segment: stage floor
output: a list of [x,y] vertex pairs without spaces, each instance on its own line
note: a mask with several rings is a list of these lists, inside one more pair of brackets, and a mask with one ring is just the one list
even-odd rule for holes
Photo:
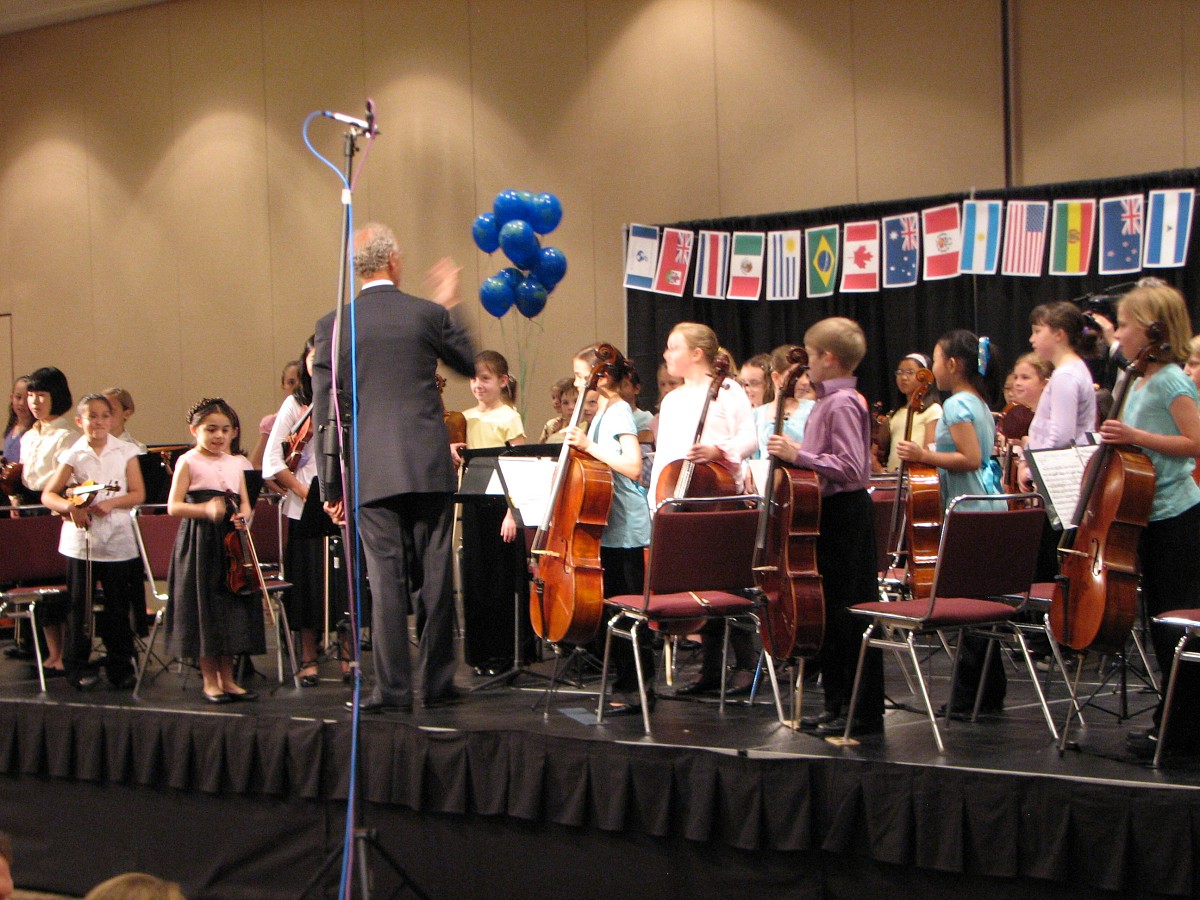
[[[644,734],[640,717],[611,718],[595,725],[595,684],[560,689],[548,713],[539,705],[545,680],[525,672],[510,684],[474,691],[461,705],[364,718],[364,797],[376,810],[393,806],[418,813],[508,817],[603,831],[686,838],[751,850],[863,854],[874,861],[973,875],[1044,879],[1047,887],[1124,891],[1163,864],[1149,857],[1148,838],[1125,833],[1144,830],[1144,817],[1163,822],[1163,808],[1200,820],[1200,766],[1175,765],[1156,770],[1125,752],[1125,732],[1149,725],[1153,696],[1132,678],[1126,699],[1135,716],[1124,722],[1115,715],[1122,699],[1110,684],[1085,711],[1087,728],[1071,727],[1079,747],[1059,755],[1024,672],[1007,663],[1010,690],[1003,714],[944,728],[945,753],[940,753],[894,659],[886,660],[889,707],[883,735],[863,737],[857,746],[843,747],[780,726],[768,690],[760,692],[757,704],[730,703],[721,716],[714,700],[673,699],[660,674],[652,737]],[[260,702],[212,708],[201,700],[199,676],[161,672],[143,686],[139,700],[105,685],[83,694],[56,678],[42,695],[29,664],[0,660],[0,761],[11,782],[54,779],[146,788],[162,783],[199,796],[295,793],[277,777],[272,788],[257,788],[265,761],[247,762],[244,780],[227,761],[217,784],[203,785],[193,759],[190,777],[171,772],[166,735],[188,731],[192,756],[203,757],[206,735],[278,731],[303,738],[324,748],[320,771],[300,795],[333,809],[345,795],[350,693],[332,662],[323,664],[321,686],[305,690],[254,675]],[[683,824],[657,824],[644,797],[615,812],[601,804],[598,769],[619,760],[632,797],[645,773],[669,764],[676,784],[671,813],[696,802],[695,771],[712,769],[714,822],[696,827],[694,808],[685,811]],[[1026,833],[1005,842],[1010,862],[989,861],[980,830],[980,807],[1002,805],[1013,796],[1013,830],[1031,817],[1041,823],[1032,841],[1048,852],[1033,860]],[[574,754],[591,774],[577,811],[558,810],[572,787],[540,790],[526,810],[517,800],[520,765],[569,783],[579,770],[550,771]],[[805,823],[801,834],[749,801],[746,809],[733,810],[727,792],[795,775],[787,801]],[[140,750],[124,751],[134,762],[112,763],[117,722],[137,736],[154,721],[157,770],[138,773]],[[1080,830],[1098,829],[1116,842],[1112,848],[1091,844],[1085,852],[1119,859],[1119,865],[1090,866],[1082,873],[1073,863]],[[489,803],[479,746],[498,744],[520,748],[496,762],[504,798]],[[1188,833],[1171,842],[1188,850],[1180,871],[1158,880],[1157,893],[1186,896],[1195,888]],[[926,665],[935,705],[946,697],[950,664],[940,652]],[[213,889],[213,878],[230,877],[228,869],[193,877],[191,896],[254,896],[254,892]],[[77,893],[97,867],[85,864],[74,880],[53,877],[21,886]],[[80,775],[89,727],[107,747],[107,758],[90,764],[95,776]],[[317,854],[339,839],[336,813],[327,812],[316,828]],[[1058,676],[1048,688],[1052,711],[1060,729],[1067,710],[1066,690]],[[68,762],[54,759],[55,728],[69,728],[75,747]],[[436,801],[456,792],[442,782],[467,768],[473,783],[456,801]],[[1080,689],[1086,697],[1101,677],[1095,659],[1085,666]],[[464,762],[429,763],[458,740]],[[821,709],[819,684],[805,688],[805,711]],[[691,680],[695,653],[683,655],[677,685]],[[485,681],[463,666],[457,683],[467,690]],[[255,659],[259,672],[274,672],[274,656]],[[1045,796],[1055,812],[1031,811]],[[27,839],[13,823],[19,853]],[[692,782],[679,790],[683,764]],[[192,876],[159,872],[185,882]],[[550,660],[532,670],[550,672]],[[936,825],[925,819],[936,806]]]

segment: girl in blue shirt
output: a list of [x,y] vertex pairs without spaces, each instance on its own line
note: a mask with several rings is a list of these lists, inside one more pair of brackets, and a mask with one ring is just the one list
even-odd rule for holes
[[[601,537],[604,597],[642,594],[645,572],[645,548],[649,545],[651,528],[646,489],[639,482],[642,465],[641,449],[632,408],[620,395],[620,387],[633,370],[632,364],[618,352],[615,359],[607,364],[597,384],[599,398],[597,411],[588,429],[578,426],[566,434],[566,442],[612,469],[613,494],[607,523]],[[624,640],[612,643],[612,658],[616,676],[612,692],[619,694],[637,694],[638,684],[632,649]],[[572,362],[576,383],[582,390],[599,359],[594,344],[580,351]],[[653,703],[654,665],[648,630],[641,632],[646,639],[639,649],[648,695],[647,702]],[[640,704],[616,700],[605,715],[640,714]]]
[[[1185,300],[1176,289],[1155,278],[1145,278],[1119,302],[1117,336],[1123,355],[1132,360],[1149,344],[1148,328],[1158,322],[1165,332],[1164,344],[1148,364],[1145,376],[1131,387],[1121,420],[1109,419],[1099,429],[1104,443],[1137,445],[1152,461],[1157,479],[1148,524],[1141,532],[1138,553],[1142,576],[1141,593],[1150,617],[1168,610],[1195,607],[1200,599],[1200,489],[1191,478],[1196,456],[1200,454],[1200,418],[1197,389],[1180,367],[1188,357],[1191,328]],[[1167,750],[1185,754],[1200,754],[1200,685],[1193,667],[1184,667],[1178,677]],[[1164,680],[1168,677],[1182,628],[1154,624],[1151,632],[1154,648]],[[1154,728],[1129,734],[1129,748],[1137,755],[1148,757],[1155,753],[1162,703],[1154,713]]]

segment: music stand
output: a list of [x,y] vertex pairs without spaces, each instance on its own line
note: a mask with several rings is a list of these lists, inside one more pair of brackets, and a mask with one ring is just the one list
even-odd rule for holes
[[[537,456],[546,454],[537,452],[549,446],[556,456],[560,445],[525,445],[513,448],[503,446],[460,451],[464,467],[455,501],[461,503],[479,502],[482,498],[501,496],[517,518],[519,528],[528,554],[531,529],[525,526],[519,508],[514,505],[505,484],[503,474],[497,461],[503,455]],[[471,688],[472,692],[489,688],[500,683],[510,685],[521,675],[544,679],[550,678],[522,662],[521,645],[521,604],[528,601],[528,592],[513,590],[513,656],[510,668]]]

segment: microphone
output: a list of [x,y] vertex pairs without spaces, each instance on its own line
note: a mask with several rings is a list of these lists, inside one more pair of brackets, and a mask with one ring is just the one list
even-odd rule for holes
[[374,102],[370,97],[366,101],[366,113],[367,135],[372,138],[379,134],[376,123]]
[[379,132],[374,123],[373,105],[368,100],[368,116],[367,120],[357,118],[338,112],[326,110],[321,111],[321,115],[346,125],[356,128],[372,137],[376,136]]

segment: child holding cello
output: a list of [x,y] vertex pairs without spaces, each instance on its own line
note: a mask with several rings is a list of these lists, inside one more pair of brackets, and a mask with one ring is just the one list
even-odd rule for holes
[[244,474],[249,462],[236,452],[236,414],[222,398],[203,398],[187,414],[188,427],[197,445],[177,460],[168,500],[168,514],[185,519],[178,532],[168,577],[170,601],[166,619],[167,644],[175,657],[197,658],[203,681],[203,698],[212,705],[257,700],[258,694],[238,686],[233,677],[233,656],[266,653],[261,595],[238,595],[231,590],[225,577],[230,567],[223,541],[231,529],[246,530],[252,513]]
[[[999,468],[990,457],[995,440],[995,421],[988,404],[1001,367],[988,338],[960,329],[948,332],[940,338],[934,349],[932,370],[940,390],[947,395],[936,430],[935,447],[932,451],[913,441],[900,441],[897,446],[898,457],[909,462],[937,467],[943,511],[958,495],[1000,494]],[[967,635],[959,648],[959,676],[950,705],[950,716],[962,717],[970,714],[983,671],[987,640]],[[1006,680],[1000,654],[993,654],[988,670],[987,689],[982,701],[981,712],[994,713],[1001,711],[1006,693]],[[978,501],[976,508],[1003,508],[1003,501]]]
[[[98,678],[88,667],[92,644],[86,628],[93,585],[88,583],[89,574],[104,587],[104,605],[95,614],[95,628],[106,649],[106,674],[113,687],[133,688],[136,653],[130,618],[136,613],[144,614],[143,574],[135,534],[129,510],[145,500],[138,448],[109,434],[114,418],[111,402],[102,394],[88,394],[78,404],[75,422],[84,435],[59,455],[57,468],[42,495],[42,503],[64,518],[58,552],[67,559],[67,583],[70,604],[63,658],[69,684],[82,691],[96,685]],[[69,487],[89,481],[112,487],[84,506],[65,494]]]
[[[710,404],[699,442],[694,442],[696,431],[712,379],[711,374],[720,347],[716,335],[707,325],[682,321],[670,331],[663,356],[667,375],[683,382],[661,399],[655,456],[651,472],[648,499],[651,510],[658,504],[658,482],[669,463],[684,459],[699,463],[714,463],[729,472],[737,494],[743,491],[743,462],[758,447],[752,408],[742,386],[729,377]],[[698,678],[675,693],[682,696],[715,693],[720,687],[723,625],[715,620],[704,625],[701,671]],[[749,636],[736,629],[732,642],[739,669],[754,669],[756,662]]]
[[[605,597],[640,594],[643,589],[645,570],[644,550],[650,542],[650,518],[645,491],[638,481],[643,466],[637,428],[631,406],[620,394],[622,384],[628,380],[634,368],[619,352],[606,366],[597,384],[598,409],[589,427],[578,425],[567,433],[566,442],[612,469],[612,497],[607,523],[601,535],[600,556],[603,572],[603,592]],[[633,652],[623,640],[612,643],[612,657],[616,674],[612,689],[615,694],[630,694],[639,691]],[[580,351],[572,362],[576,383],[586,383],[599,360],[597,345],[593,344]],[[647,703],[653,704],[654,658],[648,642],[639,648],[643,672],[648,688]],[[639,705],[617,699],[606,715],[631,715],[640,713]]]
[[[1196,456],[1200,454],[1200,394],[1180,366],[1187,360],[1191,328],[1185,300],[1179,291],[1156,278],[1144,278],[1119,301],[1117,335],[1123,354],[1133,360],[1152,341],[1148,330],[1158,325],[1164,335],[1147,366],[1145,376],[1133,384],[1120,420],[1108,419],[1099,426],[1104,443],[1131,445],[1142,449],[1152,462],[1156,479],[1148,522],[1139,537],[1138,556],[1141,572],[1141,593],[1147,613],[1152,617],[1168,610],[1194,606],[1200,598],[1200,555],[1197,551],[1197,536],[1200,532],[1200,489],[1191,478]],[[1177,684],[1166,753],[1200,755],[1200,689],[1193,666],[1182,668]],[[1183,634],[1178,627],[1152,624],[1151,635],[1163,680],[1169,676],[1176,643]],[[1155,753],[1163,706],[1159,702],[1151,729],[1130,733],[1127,745],[1134,754],[1148,759]]]
[[[805,428],[803,444],[797,444],[785,435],[771,435],[767,450],[786,464],[815,471],[821,480],[820,532],[816,542],[817,568],[823,579],[825,608],[825,631],[819,659],[825,693],[823,713],[801,719],[802,728],[826,737],[845,733],[863,631],[848,608],[873,597],[877,590],[876,551],[873,504],[867,490],[870,481],[873,420],[866,400],[858,391],[854,373],[866,352],[866,338],[859,324],[847,318],[833,317],[817,322],[805,332],[804,345],[809,361],[809,373],[817,398]],[[884,693],[882,651],[872,648],[866,652],[853,731],[857,735],[876,734],[883,730]]]

